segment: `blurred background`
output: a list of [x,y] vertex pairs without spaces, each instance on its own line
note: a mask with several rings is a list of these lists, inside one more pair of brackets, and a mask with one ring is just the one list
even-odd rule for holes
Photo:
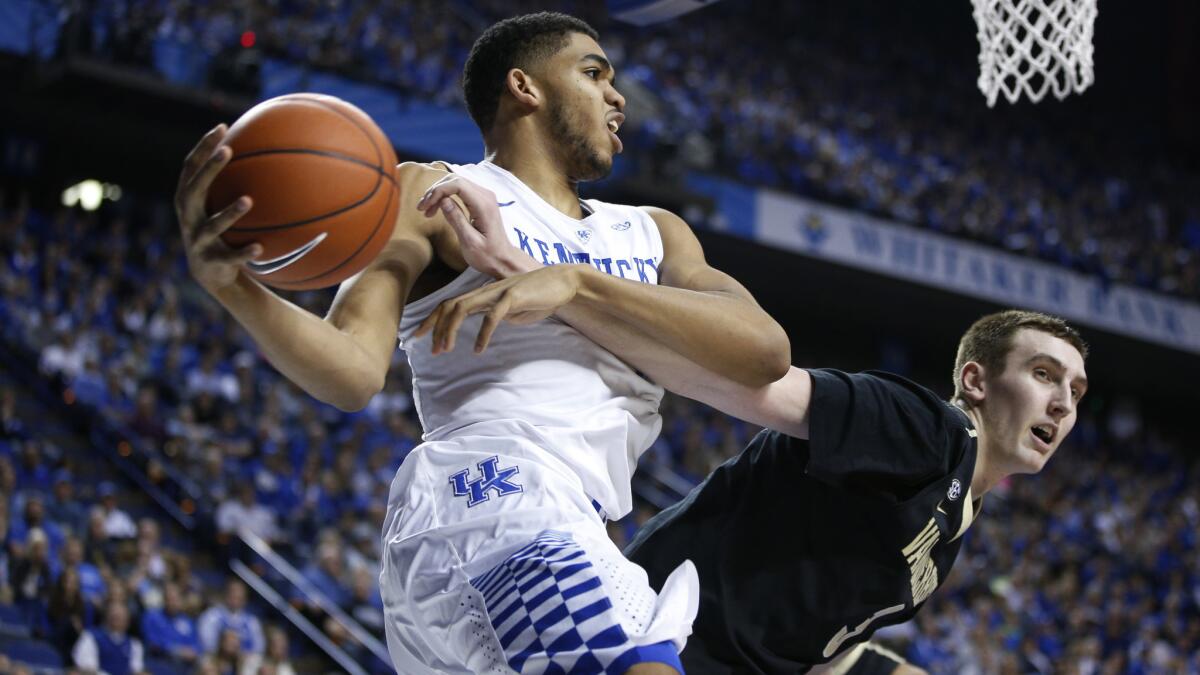
[[[1190,421],[1200,400],[1200,76],[1200,6],[1188,0],[1101,1],[1096,26],[1096,84],[1079,97],[989,108],[976,87],[978,50],[969,2],[724,1],[667,23],[641,28],[614,21],[601,2],[272,0],[210,1],[3,0],[0,11],[0,526],[0,672],[66,672],[74,667],[82,634],[97,627],[138,637],[149,673],[389,672],[378,587],[379,536],[390,478],[420,436],[403,352],[397,351],[387,387],[363,412],[348,414],[315,402],[274,372],[241,329],[188,278],[170,200],[182,159],[201,134],[265,98],[301,90],[335,94],[365,109],[392,139],[402,160],[478,161],[483,146],[460,101],[460,69],[474,37],[496,19],[542,8],[572,12],[597,26],[628,101],[625,148],[610,179],[586,187],[587,196],[673,208],[695,227],[712,264],[738,277],[789,331],[796,365],[896,371],[949,396],[956,340],[977,316],[1008,306],[1050,311],[1077,324],[1091,344],[1090,387],[1075,431],[1043,474],[1002,484],[969,534],[954,573],[914,622],[880,634],[883,641],[932,673],[1200,673],[1200,465]],[[618,544],[744,445],[758,429],[668,395],[663,435],[641,461],[635,513],[609,527]],[[310,291],[288,297],[322,315],[332,293]]]

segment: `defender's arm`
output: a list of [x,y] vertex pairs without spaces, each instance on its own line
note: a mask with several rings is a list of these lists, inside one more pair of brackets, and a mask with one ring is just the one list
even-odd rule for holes
[[572,305],[636,326],[649,337],[704,368],[733,381],[749,386],[764,386],[781,378],[789,369],[791,358],[788,337],[779,324],[760,308],[748,291],[730,276],[708,265],[699,242],[686,223],[673,213],[654,207],[644,207],[658,225],[664,248],[664,257],[658,286],[631,281],[605,274],[590,266],[576,266],[581,281]]

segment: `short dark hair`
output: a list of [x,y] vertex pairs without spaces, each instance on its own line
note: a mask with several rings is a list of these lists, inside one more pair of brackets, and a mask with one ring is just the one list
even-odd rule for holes
[[514,68],[526,69],[536,62],[549,58],[567,45],[571,34],[580,33],[598,41],[599,35],[589,24],[577,18],[557,12],[540,12],[513,17],[500,21],[485,30],[473,45],[464,67],[463,76],[464,97],[468,112],[484,135],[490,131],[495,122],[500,98],[503,93],[508,72]]
[[1008,353],[1012,350],[1012,337],[1021,329],[1037,330],[1064,340],[1077,349],[1086,361],[1088,354],[1088,347],[1078,332],[1061,318],[1033,311],[1007,310],[984,316],[973,323],[960,339],[954,368],[955,400],[962,399],[960,376],[963,365],[972,361],[980,363],[990,372],[1003,373]]

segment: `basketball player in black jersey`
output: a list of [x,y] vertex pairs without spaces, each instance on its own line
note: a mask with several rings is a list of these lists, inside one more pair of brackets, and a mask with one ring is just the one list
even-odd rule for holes
[[[698,566],[702,589],[700,612],[682,662],[692,673],[798,673],[827,662],[867,639],[879,627],[908,621],[949,574],[965,532],[980,511],[983,495],[1008,475],[1039,472],[1075,424],[1076,407],[1087,386],[1084,364],[1087,349],[1077,332],[1059,319],[1032,312],[1008,311],[983,317],[970,327],[960,342],[955,367],[955,393],[951,402],[942,401],[927,388],[884,372],[849,374],[832,370],[792,370],[778,392],[769,395],[761,410],[775,417],[772,430],[761,432],[741,454],[722,465],[681,502],[650,519],[625,552],[647,570],[656,585],[673,560],[689,558]],[[862,651],[859,666],[838,672],[870,672],[867,664],[889,662],[878,651]]]
[[[636,327],[617,321],[579,323],[570,309],[574,295],[551,278],[564,272],[556,266],[505,278],[498,263],[524,254],[510,246],[488,217],[454,223],[471,242],[468,260],[501,280],[448,302],[430,317],[428,330],[456,331],[463,315],[487,311],[492,324],[530,311],[553,312],[669,389],[768,428],[680,502],[648,521],[625,553],[646,569],[655,587],[685,558],[697,564],[701,585],[700,610],[682,659],[687,672],[703,675],[829,672],[861,674],[922,672],[866,642],[876,629],[909,620],[949,574],[965,532],[980,511],[983,495],[1009,475],[1039,472],[1074,426],[1077,404],[1088,388],[1084,364],[1088,349],[1077,332],[1060,319],[1035,312],[1009,310],[980,318],[962,337],[955,362],[955,396],[947,403],[926,388],[890,373],[792,368],[784,378],[761,389],[738,385],[642,338]],[[490,197],[468,187],[459,193],[472,211],[482,213]]]

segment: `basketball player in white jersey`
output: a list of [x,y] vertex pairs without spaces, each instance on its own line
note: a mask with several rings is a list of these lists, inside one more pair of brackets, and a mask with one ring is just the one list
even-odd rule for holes
[[451,214],[468,260],[500,281],[444,302],[419,328],[416,335],[432,334],[436,351],[452,346],[465,317],[488,314],[476,337],[476,350],[489,350],[489,334],[503,321],[553,314],[615,352],[667,389],[768,428],[679,502],[649,520],[624,552],[659,585],[684,559],[697,566],[701,585],[700,609],[681,661],[690,674],[741,675],[808,672],[835,675],[919,675],[925,672],[869,640],[876,629],[910,620],[948,576],[966,532],[979,514],[984,493],[1012,474],[1039,472],[1074,426],[1077,406],[1087,388],[1085,343],[1076,331],[1060,319],[1035,312],[1011,310],[981,317],[962,337],[956,358],[955,396],[951,402],[904,378],[881,372],[850,374],[828,369],[793,369],[781,380],[758,389],[732,382],[639,335],[638,329],[616,319],[596,322],[573,307],[588,300],[567,267],[539,268],[503,237],[493,199],[476,185],[435,186],[429,200],[453,189],[469,207],[473,220]]
[[[631,509],[630,477],[638,457],[659,432],[662,389],[562,321],[533,311],[491,333],[487,351],[479,354],[413,332],[441,302],[490,282],[490,274],[468,267],[464,249],[447,218],[466,218],[452,194],[468,181],[489,190],[510,243],[540,265],[571,263],[577,320],[635,325],[642,338],[746,386],[762,386],[781,378],[791,364],[787,336],[735,280],[707,265],[697,240],[683,221],[669,212],[579,200],[577,183],[606,175],[620,146],[623,99],[613,86],[614,71],[588,25],[564,14],[540,13],[502,21],[485,31],[473,48],[463,76],[467,107],[485,136],[486,160],[470,166],[403,164],[398,171],[401,205],[394,236],[375,262],[342,286],[323,320],[284,300],[253,280],[242,268],[260,249],[229,249],[218,236],[252,206],[245,197],[210,218],[203,207],[207,186],[230,158],[220,126],[203,138],[186,160],[175,200],[192,276],[243,325],[275,367],[316,398],[347,410],[360,409],[382,388],[398,334],[409,358],[425,442],[410,453],[397,472],[388,501],[381,577],[389,650],[400,673],[674,673],[699,600],[694,567],[679,565],[656,595],[643,570],[625,559],[605,535],[604,519],[621,517]],[[468,329],[484,327],[484,315],[463,322]],[[417,203],[435,183],[443,192]]]

